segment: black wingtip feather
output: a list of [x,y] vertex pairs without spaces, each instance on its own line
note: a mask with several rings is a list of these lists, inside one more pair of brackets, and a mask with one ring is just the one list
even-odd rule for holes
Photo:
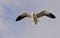
[[50,13],[51,18],[56,18],[55,15],[54,15]]
[[16,18],[16,21],[22,20],[22,19],[26,17],[27,16],[20,16]]
[[22,16],[20,16],[16,18],[16,21],[19,21],[21,17]]
[[54,15],[51,13],[48,14],[50,15],[45,15],[51,18],[56,18],[55,15]]

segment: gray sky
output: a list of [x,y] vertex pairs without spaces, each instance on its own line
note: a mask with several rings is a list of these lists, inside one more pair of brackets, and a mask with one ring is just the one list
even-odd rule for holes
[[[0,38],[60,38],[60,17],[59,19],[60,11],[60,0],[0,0]],[[26,11],[27,12],[31,14],[33,11],[36,13],[40,12],[42,10],[46,10],[52,12],[56,17],[56,19],[51,19],[47,17],[44,16],[44,17],[38,19],[39,21],[37,25],[34,24],[32,19],[28,19],[26,18],[18,22],[15,21],[17,17],[18,16],[22,13]]]

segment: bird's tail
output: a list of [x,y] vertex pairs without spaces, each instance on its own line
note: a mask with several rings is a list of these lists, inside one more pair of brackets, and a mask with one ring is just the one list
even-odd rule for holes
[[34,21],[31,21],[35,24],[39,23],[38,22],[38,20],[36,21],[32,20]]

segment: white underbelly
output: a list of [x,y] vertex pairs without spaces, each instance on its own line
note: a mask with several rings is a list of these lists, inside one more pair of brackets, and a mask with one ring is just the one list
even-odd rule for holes
[[35,13],[33,13],[33,19],[35,23],[36,25],[38,21],[37,18],[37,17]]

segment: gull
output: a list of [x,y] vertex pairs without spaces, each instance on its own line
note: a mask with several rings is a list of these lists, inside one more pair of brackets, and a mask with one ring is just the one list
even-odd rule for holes
[[53,19],[56,18],[55,15],[54,15],[50,12],[46,11],[42,11],[36,14],[34,13],[31,15],[27,13],[24,13],[20,15],[16,18],[16,21],[19,21],[25,18],[25,17],[32,18],[33,18],[35,24],[37,24],[38,20],[38,18],[43,17],[41,16],[46,16]]

